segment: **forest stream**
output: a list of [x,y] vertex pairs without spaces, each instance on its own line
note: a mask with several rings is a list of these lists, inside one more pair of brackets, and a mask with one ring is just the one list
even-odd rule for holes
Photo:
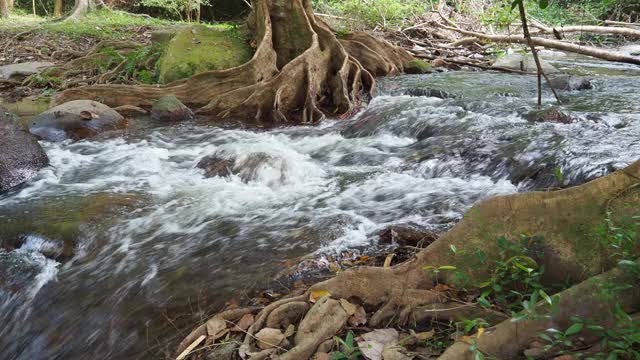
[[[264,129],[224,128],[193,123],[160,128],[149,119],[137,119],[127,133],[79,141],[57,143],[41,142],[52,164],[26,185],[0,196],[0,231],[6,240],[0,249],[0,343],[4,359],[121,359],[160,358],[175,347],[199,319],[222,308],[234,293],[253,288],[269,288],[286,263],[309,254],[319,255],[346,250],[366,254],[377,246],[377,233],[392,224],[415,223],[438,233],[450,227],[477,201],[497,195],[580,184],[626,166],[640,158],[640,70],[637,66],[606,63],[570,56],[550,59],[558,68],[592,78],[593,89],[560,93],[564,104],[559,108],[573,119],[571,123],[532,123],[524,116],[536,108],[535,77],[500,73],[461,71],[380,79],[377,94],[366,109],[350,120],[327,120],[318,125]],[[205,156],[214,154],[232,159],[241,170],[236,176],[207,178],[195,165]],[[544,104],[554,103],[550,91],[545,91]]]

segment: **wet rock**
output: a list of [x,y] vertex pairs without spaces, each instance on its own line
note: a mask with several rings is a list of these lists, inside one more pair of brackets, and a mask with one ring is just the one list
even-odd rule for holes
[[282,163],[272,156],[263,152],[256,152],[250,154],[240,161],[236,161],[236,165],[235,167],[237,175],[239,175],[243,182],[247,182],[255,180],[258,178],[258,173],[262,167],[267,166],[274,168],[282,168]]
[[192,111],[173,95],[170,95],[159,98],[158,100],[154,101],[151,112],[151,118],[158,121],[175,122],[184,121],[193,119],[194,115]]
[[426,61],[418,59],[413,60],[408,62],[404,67],[405,73],[408,74],[422,74],[429,73],[433,72],[432,65]]
[[124,105],[114,108],[114,110],[124,117],[133,117],[147,114],[148,113],[146,110],[136,106],[130,105]]
[[569,75],[558,75],[560,76],[555,76],[550,79],[551,86],[555,89],[558,90],[572,91],[587,90],[594,89],[590,79],[587,78]]
[[541,110],[536,110],[531,112],[526,115],[526,119],[530,122],[540,123],[543,122],[559,123],[568,124],[574,120],[571,117],[557,108],[553,107],[552,108]]
[[232,170],[234,166],[234,161],[222,158],[215,155],[210,155],[201,159],[195,167],[205,170],[205,178],[217,177],[215,176],[226,177],[232,175]]
[[425,88],[412,88],[405,90],[404,95],[419,97],[434,97],[438,98],[443,99],[455,98],[455,96],[445,91],[441,90]]
[[[529,72],[536,72],[537,68],[534,59],[532,55],[528,54],[524,56],[520,54],[508,54],[496,60],[492,66],[497,67]],[[546,74],[558,73],[560,71],[548,62],[540,58],[541,65],[543,70]]]
[[435,134],[435,128],[432,126],[428,125],[424,127],[416,134],[416,139],[419,141],[425,140],[425,139],[433,137]]
[[47,156],[35,137],[27,132],[13,117],[13,116],[0,107],[0,193],[15,187],[27,181],[35,176],[39,170],[48,165],[49,161]]
[[39,62],[27,62],[0,66],[0,78],[5,79],[17,80],[21,80],[33,74],[39,73],[43,68],[54,66],[55,64],[48,62]]
[[420,245],[424,247],[436,240],[437,236],[433,233],[420,226],[412,224],[400,224],[398,225],[393,225],[382,231],[379,235],[379,242],[382,244],[397,244],[401,246],[409,246],[416,247]]
[[222,344],[214,349],[214,350],[207,354],[206,360],[233,360],[235,354],[239,347],[239,343],[237,341],[233,341]]
[[29,123],[29,131],[36,136],[41,139],[49,141],[62,141],[68,139],[78,140],[93,137],[101,133],[108,131],[126,128],[127,124],[126,120],[117,112],[111,108],[103,104],[89,100],[75,100],[54,107],[33,118]]

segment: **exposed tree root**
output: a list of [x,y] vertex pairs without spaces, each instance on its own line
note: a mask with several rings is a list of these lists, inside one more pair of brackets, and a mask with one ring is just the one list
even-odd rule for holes
[[[633,286],[614,293],[610,284],[636,284],[638,276],[614,266],[609,249],[590,235],[609,218],[614,222],[623,222],[638,215],[640,196],[640,160],[625,169],[577,187],[551,192],[536,192],[497,197],[480,203],[469,211],[461,222],[410,260],[391,268],[360,267],[339,273],[333,278],[312,286],[306,294],[274,302],[259,313],[256,322],[249,328],[240,352],[247,358],[252,359],[279,354],[279,359],[309,359],[318,347],[344,327],[355,305],[378,309],[368,320],[368,326],[375,327],[387,326],[391,323],[403,325],[436,320],[453,321],[481,317],[497,325],[486,330],[482,336],[455,343],[442,355],[441,359],[473,359],[476,352],[470,350],[472,340],[477,342],[479,351],[500,359],[514,359],[522,355],[546,328],[565,329],[570,326],[571,317],[576,316],[605,325],[611,325],[614,319],[613,308],[617,302],[627,313],[640,311],[640,288]],[[450,272],[428,272],[423,268],[452,265],[467,275],[473,284],[489,277],[494,266],[492,261],[478,262],[473,260],[474,250],[482,250],[490,258],[499,256],[495,238],[501,235],[515,235],[525,233],[543,235],[541,244],[545,257],[541,260],[545,270],[544,284],[566,283],[574,285],[559,293],[559,304],[550,317],[532,316],[520,322],[513,322],[504,314],[451,299],[439,284],[456,284],[456,276]],[[258,352],[254,334],[266,327],[284,329],[295,322],[315,294],[329,295],[317,301],[306,314],[298,326],[294,342],[284,349]],[[539,303],[534,315],[548,315],[551,311],[545,303]],[[635,256],[640,255],[638,246]]]
[[65,90],[56,100],[56,104],[76,99],[99,99],[109,106],[133,105],[141,107],[149,107],[153,100],[171,93],[189,106],[198,109],[198,114],[215,119],[254,119],[258,121],[266,121],[307,123],[316,121],[326,114],[343,115],[356,111],[362,99],[366,100],[374,88],[374,75],[384,75],[402,72],[404,64],[412,58],[407,52],[366,34],[353,34],[339,41],[332,30],[321,20],[313,15],[310,0],[264,0],[255,2],[249,24],[254,31],[257,48],[253,58],[247,64],[221,71],[205,72],[186,80],[177,81],[162,87],[152,86],[97,85]]

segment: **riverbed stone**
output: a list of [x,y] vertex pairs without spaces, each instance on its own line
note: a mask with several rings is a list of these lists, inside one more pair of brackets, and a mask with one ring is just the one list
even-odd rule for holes
[[224,30],[211,28],[201,25],[186,27],[178,32],[169,42],[165,52],[159,62],[160,82],[167,83],[187,78],[199,73],[212,70],[224,70],[244,64],[251,59],[253,52],[248,40],[249,36],[247,27],[241,27]]
[[8,65],[0,66],[0,78],[3,79],[21,80],[31,75],[38,73],[43,69],[49,67],[56,65],[50,62],[38,61],[34,61],[32,62],[28,62],[12,64]]
[[127,122],[124,117],[110,107],[95,101],[87,100],[74,100],[54,107],[44,112],[30,120],[28,124],[30,132],[40,139],[50,141],[62,141],[68,139],[78,140],[93,137],[107,131],[127,128]]
[[[533,56],[529,54],[524,55],[515,53],[506,55],[496,60],[492,66],[497,67],[529,72],[536,72],[537,68]],[[541,66],[543,71],[547,74],[559,73],[559,70],[552,65],[548,62],[543,59],[540,59]]]
[[410,88],[404,91],[404,95],[419,97],[434,97],[438,98],[443,99],[455,98],[455,95],[445,91],[436,89],[426,88]]
[[153,103],[151,113],[151,119],[159,121],[172,122],[186,121],[194,118],[194,115],[192,111],[173,95],[168,95],[158,99]]
[[594,88],[590,79],[583,77],[565,74],[561,74],[550,78],[550,82],[552,87],[557,90],[574,91],[589,90]]
[[205,170],[205,178],[210,178],[218,176],[221,177],[227,177],[232,174],[232,170],[234,166],[234,161],[227,159],[214,155],[209,155],[201,159],[195,167]]
[[0,193],[4,192],[22,184],[32,178],[35,177],[39,170],[45,167],[49,164],[49,159],[35,137],[27,131],[20,125],[15,117],[4,109],[0,107],[0,145],[2,149],[0,151]]
[[535,110],[530,112],[526,115],[526,119],[530,122],[539,123],[546,122],[555,123],[570,124],[573,120],[570,116],[556,107],[546,109],[540,110]]
[[418,59],[415,59],[408,62],[404,67],[405,73],[410,74],[424,74],[433,72],[432,65],[426,61]]
[[396,244],[400,246],[411,246],[415,247],[421,244],[423,248],[437,239],[437,236],[432,232],[418,225],[412,224],[399,224],[390,226],[384,230],[379,235],[379,242],[382,244]]

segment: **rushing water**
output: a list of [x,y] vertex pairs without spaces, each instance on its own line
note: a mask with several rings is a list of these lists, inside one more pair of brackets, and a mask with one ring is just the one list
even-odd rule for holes
[[[564,109],[576,119],[572,124],[528,123],[522,115],[535,108],[535,79],[509,74],[462,72],[382,79],[378,96],[354,121],[327,121],[317,126],[254,130],[217,128],[188,124],[172,127],[141,126],[124,135],[70,143],[43,143],[52,164],[25,187],[0,197],[0,318],[0,354],[7,359],[94,359],[157,358],[208,312],[219,308],[237,291],[256,286],[266,286],[286,260],[309,254],[375,246],[375,233],[389,224],[414,222],[439,231],[448,227],[476,202],[490,196],[553,186],[578,184],[623,167],[640,157],[640,98],[637,85],[640,78],[639,68],[564,59],[558,65],[594,76],[595,90],[562,93]],[[242,176],[206,179],[195,165],[203,156],[214,154],[235,159]],[[444,90],[453,96],[446,99],[402,95],[415,87]]]

